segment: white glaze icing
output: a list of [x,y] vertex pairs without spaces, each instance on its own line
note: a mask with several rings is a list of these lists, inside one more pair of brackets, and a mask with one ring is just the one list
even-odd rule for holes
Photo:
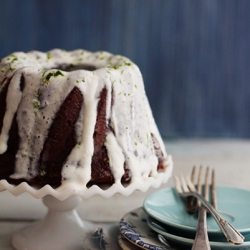
[[[116,183],[120,183],[124,170],[124,161],[131,170],[132,181],[142,182],[150,176],[156,177],[158,173],[157,168],[158,160],[155,154],[151,134],[155,136],[166,159],[164,167],[168,166],[164,145],[154,120],[145,92],[142,76],[137,66],[128,59],[119,55],[115,56],[107,52],[98,52],[92,53],[84,50],[66,51],[56,49],[45,53],[34,51],[26,53],[20,52],[14,53],[1,60],[0,67],[0,84],[2,81],[1,92],[6,83],[5,77],[12,78],[8,88],[7,101],[7,106],[0,138],[0,153],[4,153],[7,149],[8,133],[15,113],[17,113],[17,118],[20,140],[19,149],[16,156],[16,165],[15,174],[11,177],[29,179],[34,177],[37,173],[37,164],[50,127],[56,114],[66,97],[75,86],[80,90],[84,98],[80,114],[76,123],[75,128],[78,142],[72,150],[62,169],[62,188],[68,185],[73,185],[78,188],[84,189],[91,178],[91,163],[94,150],[93,136],[97,113],[97,109],[100,93],[103,88],[107,88],[106,109],[106,125],[110,119],[114,132],[107,133],[105,144],[108,154],[110,166]],[[68,72],[62,70],[58,71],[56,68],[71,65],[83,64],[92,65],[97,69],[93,71],[79,70]],[[25,82],[24,90],[20,90],[20,79],[23,75]],[[111,91],[114,96],[114,104],[111,109]],[[38,101],[38,93],[43,96]]]
[[[13,118],[17,110],[22,94],[20,88],[20,84],[21,72],[17,72],[13,77],[9,85],[9,90],[7,94],[6,101],[6,114],[4,117],[3,124],[0,137],[0,154],[4,154],[7,149],[8,134],[12,123]],[[11,101],[13,100],[17,100],[15,102]]]

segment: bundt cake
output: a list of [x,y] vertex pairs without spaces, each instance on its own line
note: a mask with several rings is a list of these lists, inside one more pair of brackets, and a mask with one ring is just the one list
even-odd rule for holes
[[45,53],[37,51],[12,53],[0,61],[0,178],[15,184],[25,181],[31,184],[59,186],[72,184],[79,187],[86,187],[87,185],[104,183],[109,184],[122,182],[137,181],[141,182],[151,176],[155,176],[167,167],[167,156],[165,152],[164,145],[157,128],[145,93],[142,76],[137,66],[127,58],[119,55],[113,55],[107,52],[97,52],[93,53],[83,50],[67,51],[55,49]]

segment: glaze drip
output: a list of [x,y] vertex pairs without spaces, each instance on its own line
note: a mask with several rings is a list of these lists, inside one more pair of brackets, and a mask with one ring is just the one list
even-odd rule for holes
[[[60,108],[70,97],[70,93],[77,90],[82,97],[78,107],[77,117],[73,119],[74,138],[71,150],[65,158],[61,171],[62,181],[61,188],[70,185],[83,190],[91,180],[93,159],[96,155],[96,147],[95,143],[99,104],[105,91],[105,110],[99,111],[105,114],[105,119],[99,122],[106,132],[105,137],[101,139],[102,143],[100,149],[104,153],[115,183],[120,183],[124,175],[125,168],[129,169],[132,180],[143,183],[146,179],[152,176],[157,176],[159,160],[156,154],[151,134],[157,142],[158,151],[162,154],[163,161],[167,162],[167,156],[165,152],[164,145],[154,121],[144,88],[143,80],[138,67],[125,57],[113,55],[107,52],[99,52],[93,53],[82,50],[68,52],[56,49],[45,53],[34,51],[27,53],[20,52],[14,53],[3,59],[0,64],[0,73],[1,91],[7,83],[6,79],[12,78],[9,84],[6,100],[6,112],[4,116],[0,139],[0,153],[4,154],[8,146],[8,135],[10,127],[16,114],[20,141],[18,150],[16,154],[15,172],[10,178],[30,180],[38,176],[47,176],[47,157],[44,149],[49,139],[49,132],[55,124]],[[163,162],[162,167],[168,166]]]

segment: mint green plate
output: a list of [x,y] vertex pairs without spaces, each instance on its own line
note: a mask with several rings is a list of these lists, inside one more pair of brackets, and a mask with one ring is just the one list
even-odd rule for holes
[[[197,226],[197,214],[191,214],[185,211],[185,200],[177,194],[174,188],[166,188],[168,189],[163,189],[156,192],[147,197],[144,202],[144,209],[150,216],[171,228],[177,229],[185,232],[186,233],[195,233]],[[218,206],[218,210],[222,216],[244,235],[250,234],[250,191],[233,187],[225,186],[217,186],[216,189]],[[208,232],[209,236],[217,237],[215,236],[221,237],[221,232],[218,226],[212,217],[208,216],[207,220]]]
[[[194,242],[194,237],[192,238],[187,237],[179,235],[178,232],[172,233],[174,232],[169,231],[168,228],[163,228],[156,223],[154,223],[155,221],[149,215],[147,222],[149,227],[154,231],[160,234],[165,237],[168,242],[174,246],[174,244],[176,245],[176,249],[191,249],[192,246]],[[239,245],[234,245],[230,243],[226,242],[226,240],[217,241],[213,241],[209,236],[209,243],[212,250],[249,250],[250,248],[250,235],[245,236],[245,241],[243,244]]]

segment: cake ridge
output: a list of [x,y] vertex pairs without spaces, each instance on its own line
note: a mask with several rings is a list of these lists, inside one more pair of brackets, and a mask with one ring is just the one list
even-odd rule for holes
[[[81,107],[76,121],[72,124],[74,132],[71,142],[75,144],[64,162],[60,173],[63,186],[72,185],[84,189],[91,182],[100,182],[119,183],[123,180],[127,180],[143,182],[147,178],[151,176],[157,176],[159,169],[167,167],[164,163],[168,157],[152,114],[146,95],[142,76],[138,67],[126,57],[101,51],[92,53],[85,50],[75,50],[70,52],[56,49],[44,53],[37,51],[13,53],[0,61],[0,93],[8,84],[6,103],[9,107],[10,102],[13,109],[11,114],[7,107],[4,120],[8,120],[8,126],[2,125],[0,137],[0,161],[8,147],[6,127],[10,129],[15,114],[17,114],[18,131],[20,139],[18,151],[16,155],[15,171],[9,179],[23,179],[30,182],[34,180],[43,183],[53,182],[53,166],[40,159],[45,154],[44,149],[46,141],[60,108],[75,88],[82,97]],[[104,100],[105,97],[105,111],[102,120],[105,124],[102,128],[102,132],[98,134],[96,128],[100,107],[99,103]],[[98,154],[106,158],[102,163],[106,170],[102,170],[99,162],[94,178],[95,167],[92,158]],[[98,151],[95,151],[95,132],[102,139]],[[91,70],[81,69],[81,65],[88,65]],[[77,67],[72,71],[64,71],[68,67]],[[52,163],[58,161],[51,156]],[[17,95],[14,99],[8,95]],[[155,150],[162,152],[157,155]],[[14,91],[12,86],[18,86]],[[59,118],[61,125],[63,119]],[[105,89],[106,95],[102,94]]]

